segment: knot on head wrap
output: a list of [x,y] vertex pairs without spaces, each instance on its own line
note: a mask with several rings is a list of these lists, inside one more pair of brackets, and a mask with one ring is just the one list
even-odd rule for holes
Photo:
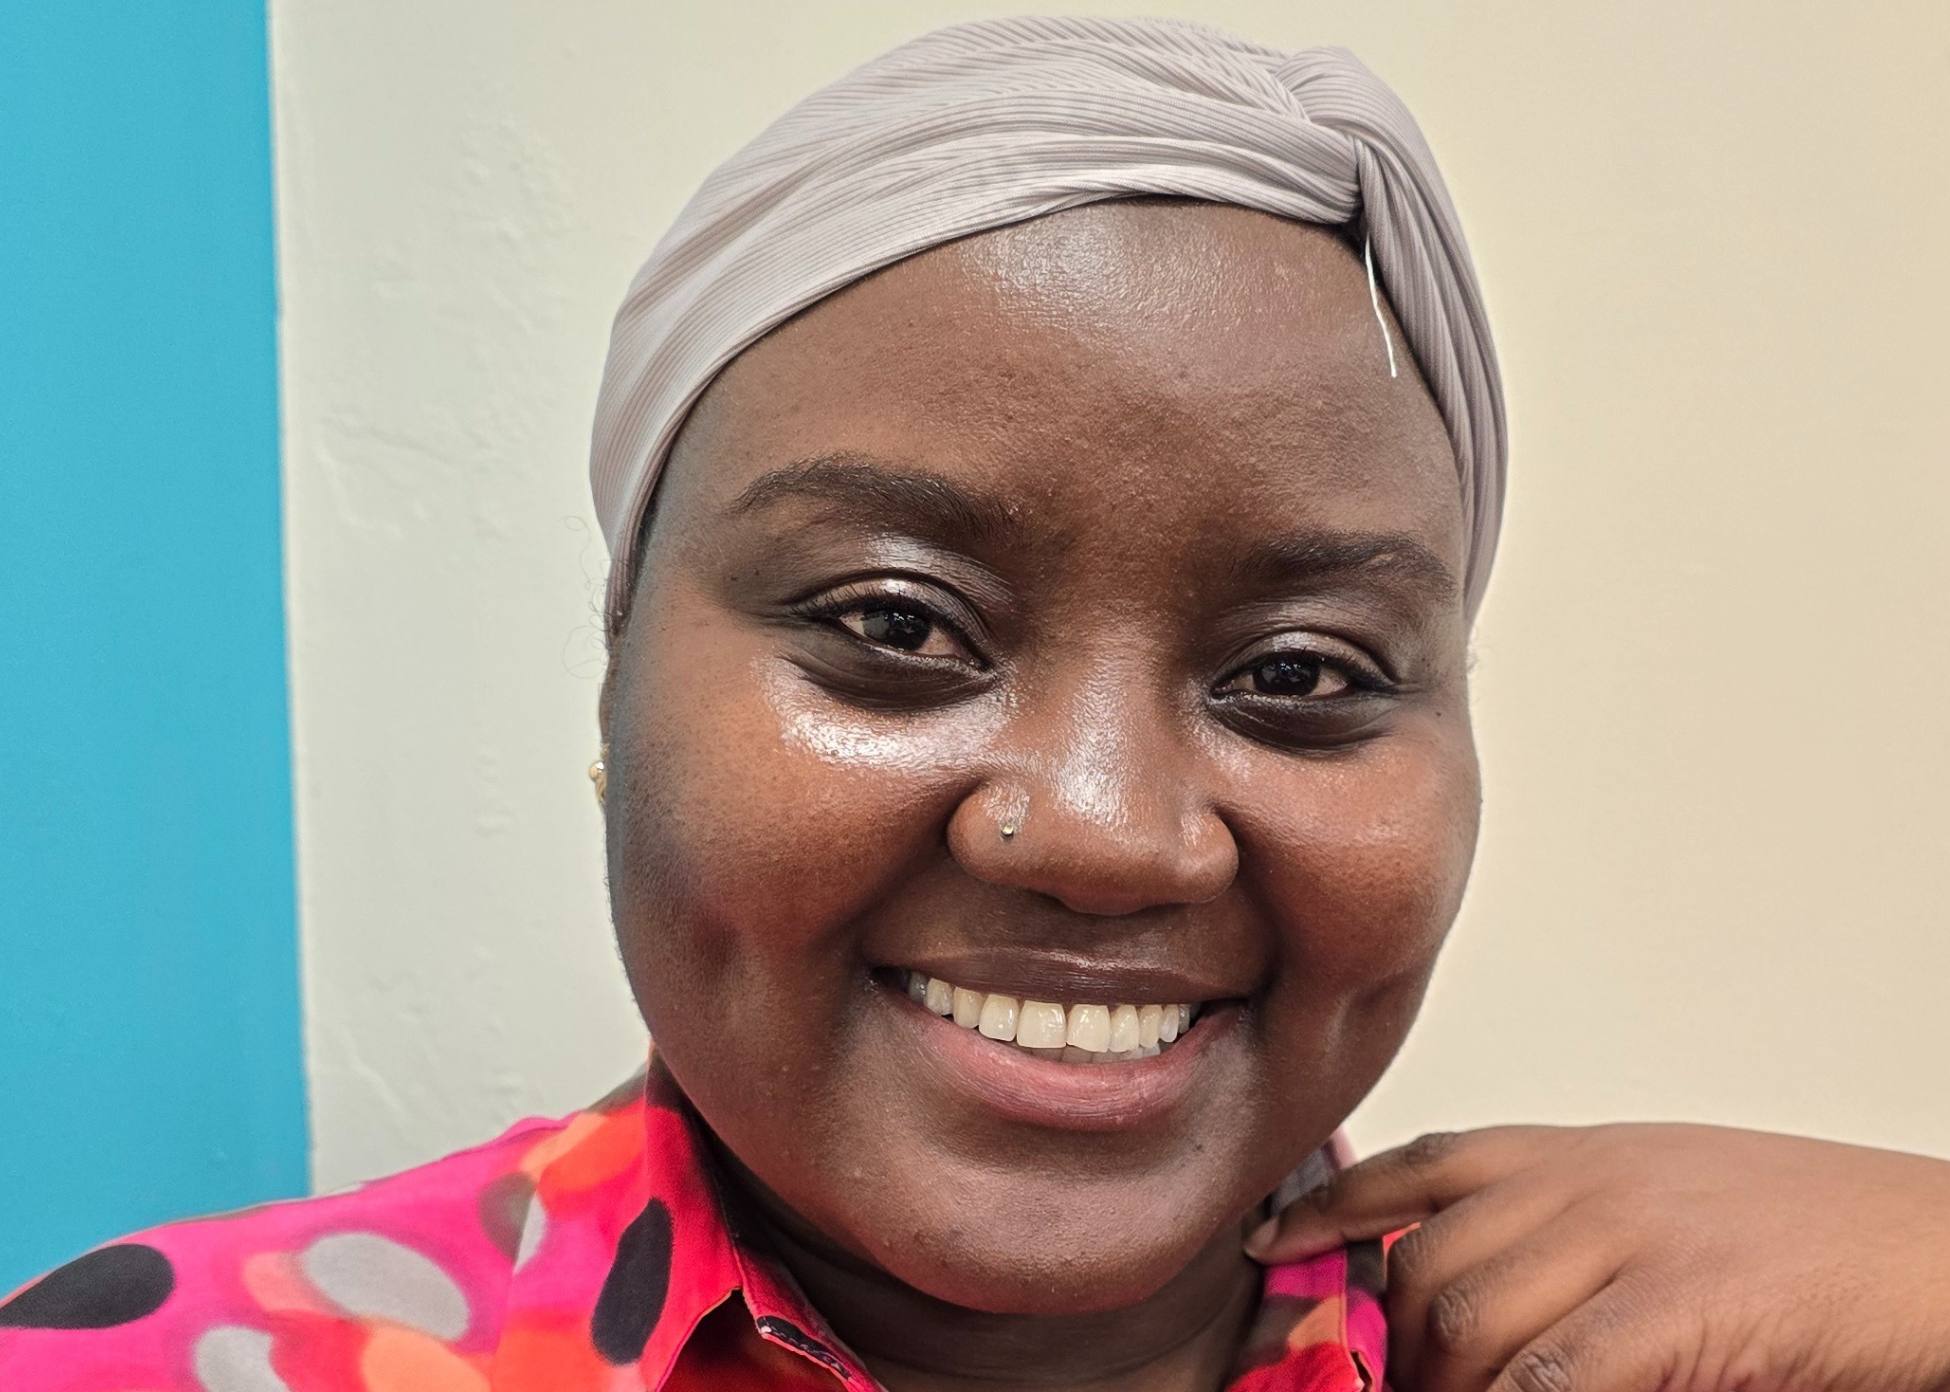
[[1362,223],[1372,261],[1448,430],[1456,461],[1466,529],[1465,606],[1473,617],[1486,584],[1500,520],[1506,452],[1503,398],[1494,349],[1467,247],[1433,156],[1405,105],[1348,51],[1332,47],[1282,53],[1203,26],[1169,21],[1023,18],[950,25],[892,50],[801,101],[707,178],[633,280],[615,321],[594,426],[591,473],[596,510],[612,555],[606,614],[614,632],[626,607],[638,536],[662,464],[691,406],[723,367],[776,324],[876,269],[959,237],[1104,199],[1157,194],[1230,204],[1331,227]]

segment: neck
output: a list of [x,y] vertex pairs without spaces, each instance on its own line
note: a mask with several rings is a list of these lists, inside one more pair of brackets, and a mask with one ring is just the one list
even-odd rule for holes
[[1136,1306],[1082,1315],[998,1315],[947,1304],[907,1286],[885,1272],[836,1249],[740,1172],[749,1202],[778,1255],[813,1305],[889,1392],[995,1392],[999,1388],[1062,1388],[1069,1392],[1206,1392],[1223,1387],[1259,1302],[1263,1272],[1240,1249],[1245,1226],[1224,1229],[1165,1287]]

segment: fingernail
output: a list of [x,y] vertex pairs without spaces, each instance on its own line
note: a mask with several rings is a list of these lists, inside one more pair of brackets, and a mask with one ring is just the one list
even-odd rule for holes
[[1267,1220],[1257,1227],[1245,1240],[1244,1249],[1248,1256],[1258,1258],[1270,1247],[1278,1231],[1278,1219],[1274,1218]]

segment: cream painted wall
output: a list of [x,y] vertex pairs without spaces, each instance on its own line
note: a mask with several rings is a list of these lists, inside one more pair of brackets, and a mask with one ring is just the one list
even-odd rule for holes
[[[1284,45],[1343,41],[1404,92],[1437,147],[1473,238],[1510,384],[1515,463],[1503,556],[1478,637],[1477,700],[1489,806],[1477,877],[1423,1020],[1353,1131],[1368,1149],[1432,1126],[1679,1115],[1842,1135],[1950,1154],[1950,911],[1945,911],[1950,455],[1937,318],[1950,308],[1950,187],[1943,159],[1950,23],[1937,0],[1862,5],[1234,3],[1158,6]],[[609,315],[628,276],[699,177],[799,93],[928,25],[1016,7],[919,2],[809,5],[272,0],[281,225],[290,609],[305,967],[318,1184],[328,1187],[479,1139],[522,1112],[573,1107],[633,1066],[642,1043],[604,927],[598,820],[585,780],[602,652],[592,620],[604,558],[591,530],[581,468]]]

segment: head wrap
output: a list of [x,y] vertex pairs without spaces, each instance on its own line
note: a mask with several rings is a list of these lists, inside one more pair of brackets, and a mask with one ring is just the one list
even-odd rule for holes
[[688,411],[716,374],[742,350],[798,311],[885,265],[965,235],[1109,198],[1160,194],[1237,205],[1311,223],[1359,226],[1370,258],[1441,414],[1455,455],[1466,529],[1465,603],[1473,617],[1487,580],[1501,512],[1506,450],[1503,398],[1493,343],[1461,228],[1429,148],[1402,101],[1350,53],[1335,47],[1283,52],[1185,22],[1032,17],[954,24],[897,47],[800,102],[708,176],[634,279],[616,318],[594,424],[591,472],[596,511],[613,557],[606,607],[612,630],[624,611],[635,546],[659,471]]

